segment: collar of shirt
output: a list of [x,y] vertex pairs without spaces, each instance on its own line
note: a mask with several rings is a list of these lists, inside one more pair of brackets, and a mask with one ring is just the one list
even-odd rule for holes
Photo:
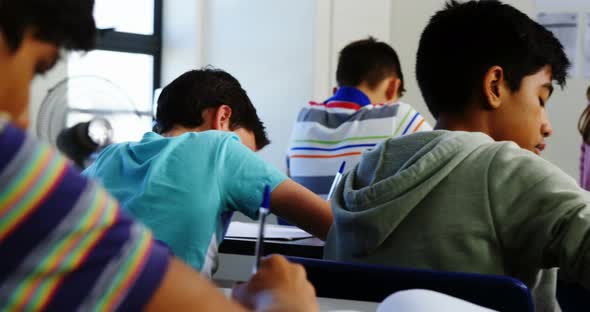
[[365,106],[371,104],[369,97],[363,92],[356,88],[343,86],[338,89],[335,94],[324,102],[326,104],[333,102],[349,102],[357,104],[361,106]]

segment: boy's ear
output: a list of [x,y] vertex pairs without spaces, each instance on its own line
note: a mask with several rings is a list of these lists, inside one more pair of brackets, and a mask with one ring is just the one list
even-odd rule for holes
[[399,78],[393,77],[388,81],[388,83],[385,93],[386,91],[385,96],[388,102],[392,102],[396,99],[397,99],[399,89],[401,84],[401,80]]
[[212,127],[213,130],[230,131],[230,118],[232,114],[232,110],[230,106],[224,104],[215,109],[213,114]]
[[338,89],[338,87],[333,87],[332,94],[335,95]]
[[504,78],[504,73],[502,67],[498,66],[493,66],[485,73],[483,81],[483,93],[485,101],[482,105],[487,109],[496,109],[500,107],[502,102],[501,99],[501,94],[504,90],[502,89],[505,83]]

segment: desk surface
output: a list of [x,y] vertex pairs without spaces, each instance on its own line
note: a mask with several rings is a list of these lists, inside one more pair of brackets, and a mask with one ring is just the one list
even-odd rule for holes
[[[322,312],[335,311],[347,312],[362,311],[376,311],[379,303],[371,302],[357,301],[337,299],[327,298],[317,298],[320,311]],[[228,297],[232,296],[231,295],[231,288],[221,288],[222,292]]]
[[[272,254],[279,254],[287,256],[291,256],[321,259],[323,256],[323,250],[324,242],[317,238],[308,238],[306,239],[302,239],[289,241],[279,240],[265,240],[263,246],[263,252],[265,255]],[[244,238],[224,238],[219,248],[220,253],[240,255],[254,255],[256,239]]]
[[[263,246],[263,255],[277,254],[300,257],[321,259],[323,255],[324,242],[297,228],[292,226],[272,225],[268,225],[265,232],[267,237],[264,241]],[[255,254],[256,239],[258,234],[258,224],[245,222],[233,221],[229,226],[227,233],[219,248],[219,253],[238,255],[251,256]]]

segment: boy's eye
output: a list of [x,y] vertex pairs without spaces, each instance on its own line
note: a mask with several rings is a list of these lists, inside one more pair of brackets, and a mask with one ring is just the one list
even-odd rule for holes
[[46,62],[40,61],[35,66],[35,74],[40,75],[42,75],[46,73],[49,68],[48,67],[45,63]]
[[545,107],[545,101],[541,98],[539,98],[539,102],[542,107]]

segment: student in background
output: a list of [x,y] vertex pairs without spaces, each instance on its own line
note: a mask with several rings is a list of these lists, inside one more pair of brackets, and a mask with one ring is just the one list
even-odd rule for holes
[[556,266],[566,276],[590,289],[590,194],[579,187],[574,179],[552,164],[539,157],[545,146],[545,140],[553,131],[544,107],[553,91],[552,81],[564,86],[569,63],[561,45],[552,33],[515,8],[497,1],[450,2],[432,17],[421,36],[417,55],[416,74],[423,97],[436,121],[436,130],[387,140],[372,151],[365,153],[356,169],[345,175],[331,203],[335,222],[327,238],[324,255],[329,259],[453,271],[506,275],[520,279],[532,290],[537,311],[557,311],[556,290]]
[[589,86],[586,93],[587,101],[587,106],[581,115],[578,124],[578,129],[582,137],[583,141],[581,145],[580,168],[580,186],[586,190],[590,191],[590,86]]
[[399,101],[405,92],[403,75],[397,54],[393,48],[386,43],[370,37],[349,44],[340,51],[336,76],[338,86],[333,96],[323,102],[311,102],[300,111],[292,131],[291,140],[287,156],[287,166],[290,178],[325,198],[329,191],[335,175],[342,162],[346,161],[345,171],[352,170],[358,162],[362,152],[373,148],[382,141],[388,138],[432,129],[422,116],[408,104]]
[[98,179],[122,204],[123,209],[152,229],[156,238],[170,246],[174,254],[205,274],[210,276],[217,266],[217,250],[234,211],[239,211],[252,218],[256,218],[266,184],[271,188],[271,211],[322,239],[326,236],[332,221],[329,204],[305,188],[289,179],[277,169],[265,162],[254,153],[269,143],[264,127],[245,91],[234,77],[224,71],[210,68],[205,68],[184,73],[163,89],[158,100],[155,132],[146,133],[141,141],[112,145],[103,150],[94,163],[84,171],[85,175]]
[[36,75],[50,70],[59,58],[61,51],[92,49],[96,30],[92,14],[94,1],[90,0],[0,0],[0,260],[0,311],[70,311],[74,310],[123,311],[162,311],[201,310],[206,311],[283,310],[316,311],[317,307],[313,287],[307,282],[303,268],[288,263],[283,257],[275,256],[265,260],[258,272],[249,282],[235,289],[234,296],[239,302],[233,302],[192,269],[168,254],[166,249],[154,242],[150,231],[120,211],[117,203],[100,187],[83,177],[56,151],[25,132],[22,114],[27,110],[31,80]]

